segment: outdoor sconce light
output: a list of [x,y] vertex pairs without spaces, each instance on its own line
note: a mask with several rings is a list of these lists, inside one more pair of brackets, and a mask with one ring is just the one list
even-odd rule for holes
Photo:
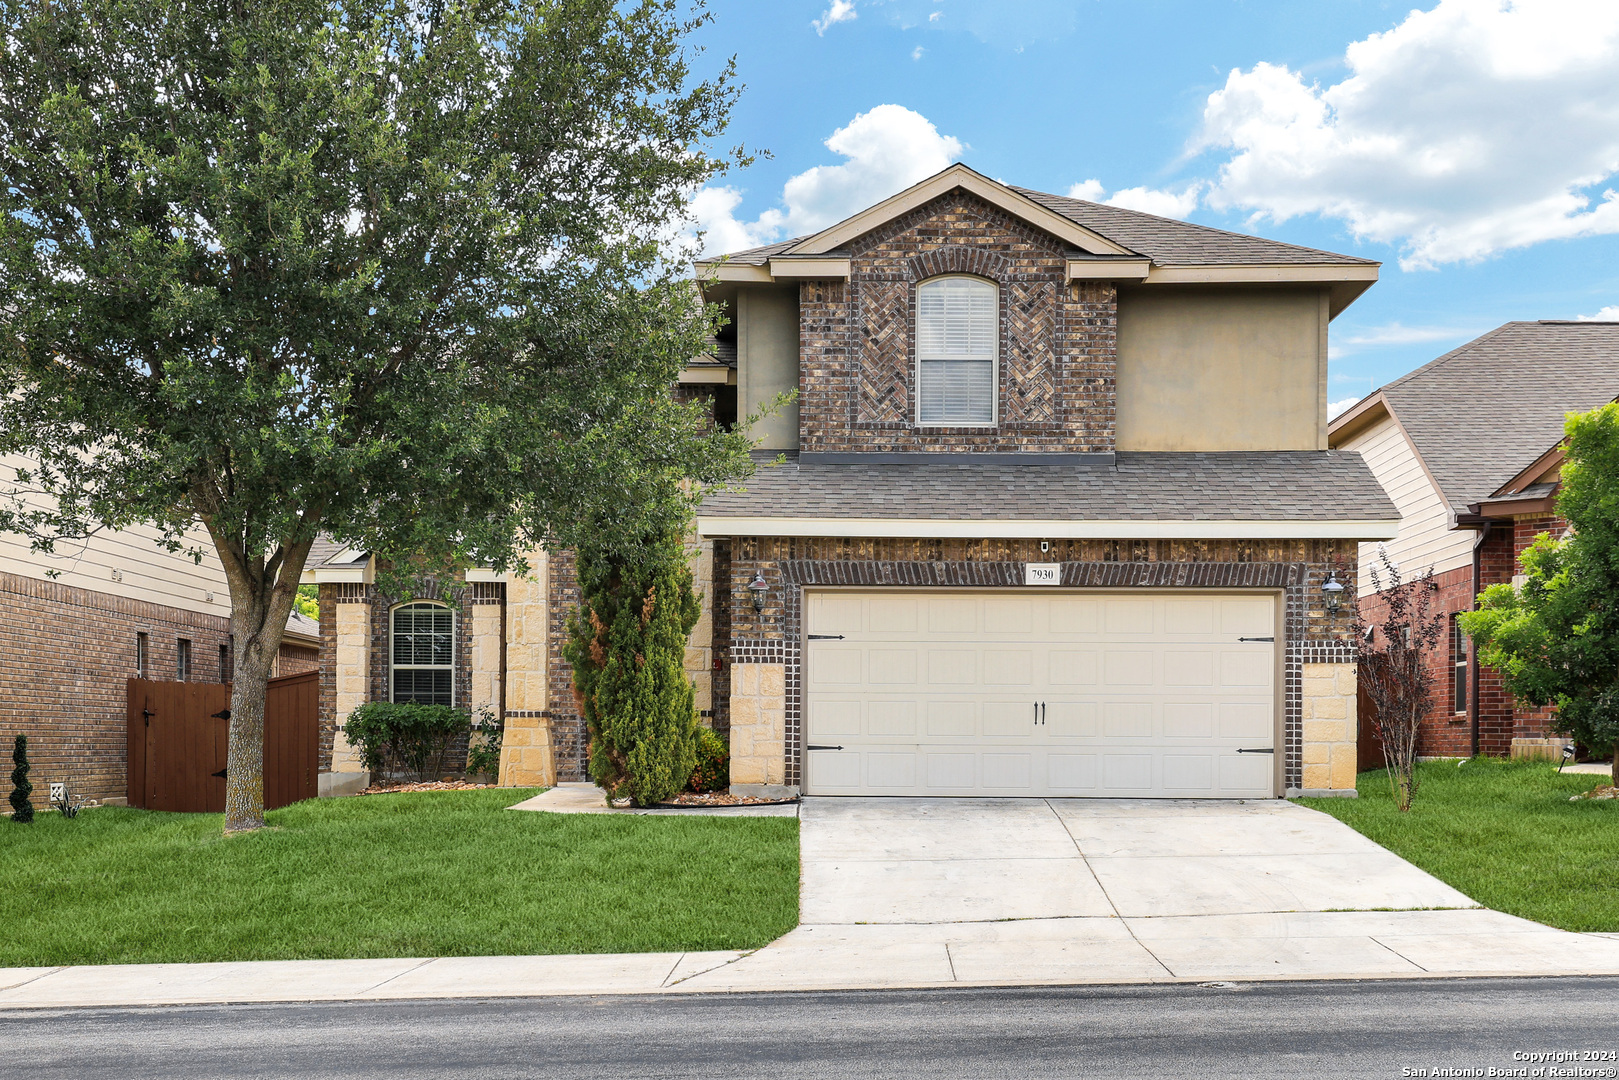
[[1329,615],[1335,615],[1339,612],[1343,593],[1346,587],[1337,580],[1335,571],[1330,571],[1328,580],[1320,587],[1324,598],[1326,610]]
[[763,577],[762,571],[756,571],[753,580],[746,586],[751,595],[753,609],[757,613],[763,613],[766,597],[770,587]]

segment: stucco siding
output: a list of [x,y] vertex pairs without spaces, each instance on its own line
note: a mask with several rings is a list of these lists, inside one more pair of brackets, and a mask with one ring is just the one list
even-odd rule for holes
[[[754,413],[783,393],[796,393],[799,389],[799,320],[797,287],[757,287],[740,289],[737,298],[737,325],[739,408],[742,418]],[[799,447],[799,405],[796,400],[753,426],[751,433],[763,449],[794,450]]]
[[1325,449],[1323,374],[1326,312],[1320,289],[1225,289],[1158,287],[1150,289],[1120,289],[1118,300],[1117,448],[1122,451],[1241,451]]
[[[1398,536],[1384,545],[1404,575],[1419,574],[1431,566],[1437,574],[1471,564],[1474,532],[1451,530],[1449,511],[1422,466],[1414,448],[1394,420],[1388,416],[1340,446],[1360,453],[1401,514]],[[1372,592],[1370,567],[1382,565],[1377,555],[1378,544],[1361,544],[1359,592],[1364,596]]]
[[[149,603],[201,613],[229,617],[230,605],[227,582],[208,536],[199,526],[185,540],[204,551],[200,565],[183,553],[170,553],[159,546],[160,530],[140,524],[117,531],[105,531],[85,540],[59,542],[51,556],[31,551],[27,539],[12,533],[0,533],[0,571]],[[9,479],[16,468],[29,466],[28,459],[13,455],[0,456],[0,473]],[[48,571],[58,571],[56,578],[48,578]],[[113,579],[116,570],[123,580]]]

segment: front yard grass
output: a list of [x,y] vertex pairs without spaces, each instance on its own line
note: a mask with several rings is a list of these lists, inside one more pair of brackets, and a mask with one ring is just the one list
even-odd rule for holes
[[1418,765],[1419,788],[1411,810],[1403,815],[1396,810],[1384,770],[1363,771],[1358,778],[1359,799],[1302,799],[1298,802],[1329,814],[1488,907],[1570,931],[1619,931],[1619,800],[1568,801],[1571,796],[1608,782],[1606,775],[1556,773],[1554,764],[1480,758],[1463,762],[1425,762]]
[[0,817],[0,966],[292,959],[715,950],[759,947],[795,926],[798,918],[798,821],[788,818],[553,814],[505,810],[534,791],[490,789],[311,800],[268,813],[266,830],[225,839],[219,814],[173,814],[121,808],[89,809],[73,820],[43,813],[27,827]]

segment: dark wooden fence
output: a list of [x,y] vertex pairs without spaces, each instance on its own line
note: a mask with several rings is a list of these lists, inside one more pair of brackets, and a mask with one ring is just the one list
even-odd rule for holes
[[1383,767],[1385,763],[1385,755],[1377,729],[1375,708],[1363,683],[1358,688],[1357,701],[1358,729],[1357,752],[1359,770]]
[[[156,810],[187,812],[224,812],[230,685],[129,679],[127,685],[128,805]],[[264,788],[266,808],[274,808],[316,796],[318,780],[318,673],[312,672],[270,680],[265,709]]]

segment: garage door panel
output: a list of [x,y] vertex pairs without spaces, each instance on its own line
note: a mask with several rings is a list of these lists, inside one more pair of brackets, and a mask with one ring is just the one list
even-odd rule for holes
[[1095,685],[1098,680],[1098,653],[1095,649],[1081,650],[1052,648],[1047,655],[1048,682],[1057,686],[1080,685]]
[[1214,593],[1078,594],[1039,590],[953,594],[854,593],[826,605],[812,589],[804,604],[814,632],[844,635],[808,641],[805,663],[807,741],[846,748],[807,754],[804,789],[810,794],[957,795],[1042,795],[1109,797],[1265,797],[1273,794],[1275,758],[1269,753],[1237,754],[1236,750],[1270,750],[1274,737],[1275,644],[1268,640],[1239,642],[1236,637],[1273,637],[1274,598]]
[[982,707],[982,734],[987,737],[1004,737],[1031,738],[1035,733],[1037,709],[1031,700],[1011,701],[985,701]]
[[1099,714],[1100,704],[1095,701],[1054,701],[1047,703],[1046,720],[1047,734],[1060,739],[1095,738],[1100,734]]
[[892,701],[875,700],[869,703],[868,710],[867,733],[873,736],[914,736],[917,731],[917,704],[914,700]]

